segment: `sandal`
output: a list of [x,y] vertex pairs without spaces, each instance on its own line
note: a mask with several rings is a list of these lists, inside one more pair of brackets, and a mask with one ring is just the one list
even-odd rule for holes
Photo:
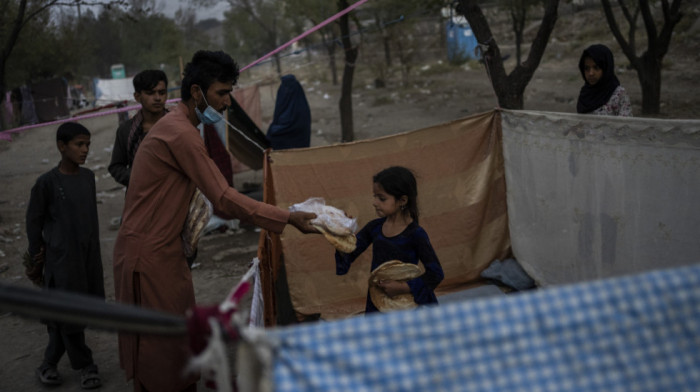
[[98,369],[96,365],[92,364],[84,368],[80,371],[81,377],[81,387],[84,389],[93,389],[101,387],[102,384],[101,379],[98,373]]
[[37,377],[43,384],[48,385],[59,385],[63,382],[62,378],[58,372],[56,367],[49,366],[45,365],[40,367],[35,370],[35,373]]

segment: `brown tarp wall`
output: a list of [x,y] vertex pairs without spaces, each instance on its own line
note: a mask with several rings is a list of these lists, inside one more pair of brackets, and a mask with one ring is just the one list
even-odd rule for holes
[[[491,261],[508,257],[511,253],[507,214],[500,113],[493,111],[424,129],[376,139],[323,147],[268,152],[264,167],[264,201],[284,208],[312,197],[324,197],[327,204],[340,208],[357,219],[360,227],[376,217],[372,204],[372,176],[386,167],[399,165],[411,168],[417,175],[419,195],[420,223],[426,229],[444,269],[445,279],[438,288],[438,296],[466,288],[479,282],[479,274]],[[263,230],[260,237],[259,254],[265,306],[265,325],[269,326],[319,318],[329,320],[363,313],[370,266],[371,248],[354,263],[348,275],[340,276],[335,275],[334,248],[320,235],[304,235],[289,226],[280,236]]]

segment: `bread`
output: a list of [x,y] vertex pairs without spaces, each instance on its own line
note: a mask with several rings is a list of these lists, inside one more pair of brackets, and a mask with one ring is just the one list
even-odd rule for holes
[[318,229],[331,244],[338,250],[344,253],[350,253],[355,250],[356,246],[356,238],[354,234],[344,235],[340,235],[334,234],[329,231],[321,225],[314,224],[313,226]]
[[183,242],[183,249],[186,257],[190,257],[195,254],[199,241],[204,229],[208,223],[212,213],[211,208],[208,201],[198,188],[196,189],[190,203],[188,213],[181,235]]
[[391,297],[378,285],[381,280],[407,281],[421,276],[423,273],[419,266],[408,263],[404,263],[398,260],[392,260],[382,264],[371,273],[369,280],[369,289],[370,297],[375,306],[382,312],[410,309],[417,306],[411,293],[403,294]]
[[326,231],[338,236],[348,236],[353,234],[352,228],[348,224],[353,222],[346,216],[345,212],[335,207],[327,205],[322,205],[319,212],[317,212],[317,218],[311,221],[312,224],[322,226]]

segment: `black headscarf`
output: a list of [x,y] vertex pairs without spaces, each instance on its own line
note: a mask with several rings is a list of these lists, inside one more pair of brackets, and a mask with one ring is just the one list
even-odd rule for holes
[[[596,44],[590,46],[583,51],[579,63],[579,68],[585,83],[580,92],[577,104],[577,113],[588,113],[606,104],[620,83],[614,72],[614,62],[613,55],[609,48],[601,44]],[[584,59],[590,57],[603,72],[601,79],[595,85],[591,85],[586,81],[584,66]]]

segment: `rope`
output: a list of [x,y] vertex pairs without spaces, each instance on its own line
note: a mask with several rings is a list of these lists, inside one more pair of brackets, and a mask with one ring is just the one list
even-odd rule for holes
[[350,12],[361,5],[367,2],[369,0],[361,0],[341,11],[315,26],[272,51],[249,64],[241,69],[241,72],[269,58],[290,46],[294,43],[302,39],[332,22],[342,16]]

